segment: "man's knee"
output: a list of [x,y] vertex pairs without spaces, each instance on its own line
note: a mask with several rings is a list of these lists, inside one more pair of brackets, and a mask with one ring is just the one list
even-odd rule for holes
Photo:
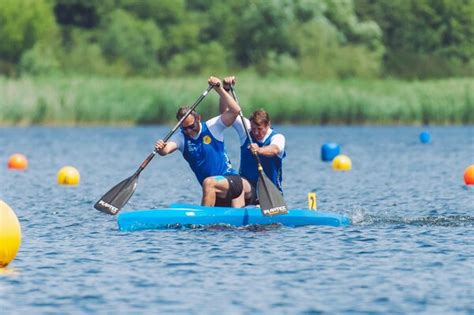
[[203,188],[210,188],[215,186],[215,181],[213,177],[209,177],[205,178],[202,184]]
[[243,190],[245,201],[245,205],[253,205],[257,204],[257,197],[256,192],[254,187],[247,179],[243,177],[242,179],[243,185]]
[[202,190],[204,195],[215,194],[216,189],[215,186],[215,180],[211,177],[205,178],[202,184]]
[[247,179],[242,177],[243,192],[246,194],[251,193],[252,189],[251,185]]
[[204,191],[211,191],[215,192],[219,195],[221,195],[225,193],[229,189],[229,185],[226,178],[223,176],[215,176],[211,177],[207,177],[203,182],[202,186]]

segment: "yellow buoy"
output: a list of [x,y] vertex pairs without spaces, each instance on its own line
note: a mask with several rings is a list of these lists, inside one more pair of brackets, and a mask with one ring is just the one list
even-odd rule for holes
[[21,231],[20,224],[13,210],[4,202],[0,199],[0,268],[6,267],[15,257],[17,253],[21,243]]
[[341,171],[347,171],[351,169],[352,168],[352,164],[351,159],[347,156],[342,154],[335,157],[332,162],[332,166],[334,170]]
[[57,180],[58,184],[63,185],[75,185],[79,184],[80,179],[80,175],[77,169],[71,166],[65,166],[60,169],[57,176]]
[[25,170],[28,166],[28,161],[26,157],[22,154],[17,154],[19,153],[11,155],[8,161],[8,167],[9,169],[18,170]]

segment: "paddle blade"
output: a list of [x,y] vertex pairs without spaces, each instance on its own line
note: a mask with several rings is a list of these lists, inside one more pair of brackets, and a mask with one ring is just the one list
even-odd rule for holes
[[134,175],[124,180],[115,186],[102,197],[94,206],[94,208],[105,213],[113,215],[117,214],[121,209],[128,201],[133,194],[136,188],[138,179],[138,175]]
[[278,190],[271,180],[264,174],[259,177],[257,185],[257,192],[262,214],[266,216],[271,216],[284,214],[288,213],[288,209],[285,201],[284,201],[282,193]]

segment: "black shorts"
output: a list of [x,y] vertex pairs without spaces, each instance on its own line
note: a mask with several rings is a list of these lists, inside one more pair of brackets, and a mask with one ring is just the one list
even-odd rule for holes
[[225,175],[224,177],[226,178],[229,184],[229,189],[226,196],[223,198],[216,197],[216,202],[215,206],[222,207],[231,207],[232,203],[232,200],[238,197],[242,194],[243,189],[243,185],[241,176],[237,175]]

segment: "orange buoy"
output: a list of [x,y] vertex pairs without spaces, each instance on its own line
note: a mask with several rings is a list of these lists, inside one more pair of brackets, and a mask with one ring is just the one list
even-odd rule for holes
[[464,174],[464,181],[466,185],[474,185],[474,164],[471,165],[465,169]]
[[17,154],[19,153],[11,155],[8,161],[8,167],[9,169],[20,170],[25,170],[28,166],[28,161],[26,157],[22,154]]

